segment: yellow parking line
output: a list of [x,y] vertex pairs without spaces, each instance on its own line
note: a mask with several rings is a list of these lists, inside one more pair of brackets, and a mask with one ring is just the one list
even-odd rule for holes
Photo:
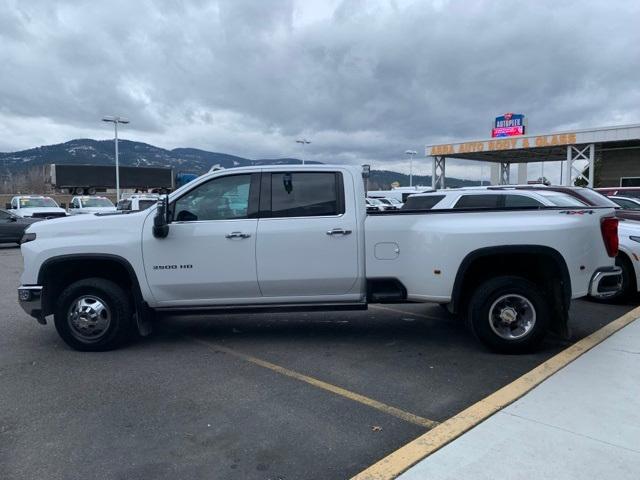
[[300,373],[238,351],[210,342],[193,337],[188,336],[189,339],[213,349],[233,356],[283,375],[306,383],[375,409],[413,424],[429,429],[436,427],[438,422],[416,415],[359,394]]
[[631,311],[569,347],[511,383],[454,416],[428,432],[402,447],[355,476],[350,480],[382,480],[393,479],[421,460],[438,450],[495,413],[513,402],[589,350],[597,345],[616,332],[640,317],[640,306]]
[[423,318],[427,319],[438,320],[442,320],[442,317],[431,316],[419,313],[416,313],[386,306],[376,305],[369,305],[369,308],[372,308],[385,310],[406,315],[414,316]]

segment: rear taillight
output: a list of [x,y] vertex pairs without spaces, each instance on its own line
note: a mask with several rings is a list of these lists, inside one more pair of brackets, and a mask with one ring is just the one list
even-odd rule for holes
[[614,257],[617,255],[618,251],[619,244],[618,239],[618,219],[614,217],[607,217],[602,220],[601,225],[601,230],[603,239],[607,252],[610,257]]

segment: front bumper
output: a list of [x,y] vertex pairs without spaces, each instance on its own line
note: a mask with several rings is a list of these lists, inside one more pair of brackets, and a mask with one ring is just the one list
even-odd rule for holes
[[42,299],[43,287],[41,286],[33,285],[31,286],[20,286],[18,289],[18,297],[20,306],[26,313],[35,318],[40,323],[45,324],[46,321],[43,315],[42,304]]
[[591,279],[589,289],[589,296],[596,298],[607,298],[613,296],[621,290],[622,286],[622,268],[615,266],[610,267],[604,267],[596,270]]

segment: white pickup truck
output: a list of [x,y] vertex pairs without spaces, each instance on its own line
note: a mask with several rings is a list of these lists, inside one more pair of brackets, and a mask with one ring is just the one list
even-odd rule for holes
[[136,334],[147,335],[158,312],[224,312],[309,309],[366,309],[369,303],[394,302],[432,302],[448,305],[449,310],[465,317],[476,336],[494,351],[525,352],[539,343],[549,329],[566,333],[570,300],[590,294],[604,296],[616,291],[620,269],[613,264],[617,248],[617,221],[612,208],[560,207],[379,212],[367,216],[361,172],[351,167],[314,165],[235,168],[206,174],[173,192],[155,208],[135,213],[81,216],[30,225],[22,241],[24,268],[18,293],[22,308],[43,324],[52,313],[57,331],[68,345],[79,350],[104,350],[114,348]]

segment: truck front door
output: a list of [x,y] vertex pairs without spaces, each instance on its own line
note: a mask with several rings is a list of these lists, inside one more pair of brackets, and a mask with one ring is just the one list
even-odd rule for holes
[[[264,297],[290,297],[286,302],[299,302],[328,301],[328,296],[342,297],[346,301],[358,300],[360,296],[357,215],[354,198],[345,197],[343,173],[326,171],[297,172],[263,172],[256,252],[259,287]],[[353,192],[353,186],[345,191]]]
[[235,303],[245,303],[240,299],[255,299],[260,297],[257,280],[255,256],[259,183],[259,174],[240,174],[216,177],[198,185],[170,204],[172,219],[168,236],[162,240],[152,236],[153,215],[146,220],[143,236],[143,256],[148,283],[159,306],[190,306]]

